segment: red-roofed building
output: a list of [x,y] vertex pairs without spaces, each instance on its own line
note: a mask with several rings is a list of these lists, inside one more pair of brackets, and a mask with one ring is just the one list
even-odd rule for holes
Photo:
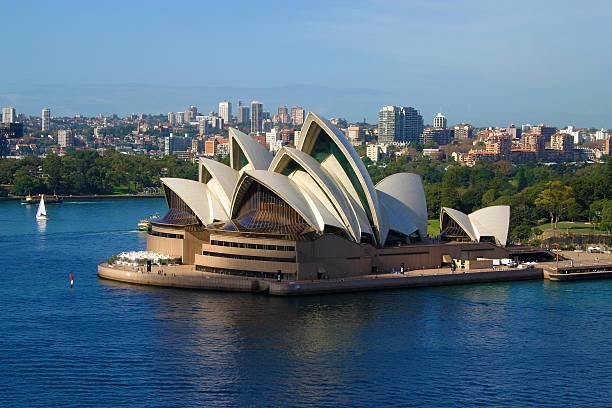
[[254,139],[265,147],[266,147],[266,136],[264,135],[257,135],[255,136],[250,136]]

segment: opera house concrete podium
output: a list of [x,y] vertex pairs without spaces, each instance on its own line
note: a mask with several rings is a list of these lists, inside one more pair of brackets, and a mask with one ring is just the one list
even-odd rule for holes
[[[284,147],[274,156],[253,138],[233,128],[229,129],[230,167],[204,157],[199,160],[199,181],[166,177],[161,180],[169,211],[163,218],[153,220],[147,240],[147,250],[181,258],[183,264],[176,267],[177,272],[191,268],[191,273],[266,281],[306,281],[338,279],[388,272],[402,268],[437,268],[448,258],[504,257],[506,235],[488,227],[490,218],[499,214],[488,210],[468,216],[447,208],[441,217],[446,225],[452,222],[460,242],[438,242],[427,237],[427,205],[420,175],[405,173],[394,174],[374,185],[363,162],[344,134],[326,119],[313,113],[308,113],[296,148]],[[480,214],[486,219],[482,224],[477,220]],[[172,266],[163,271],[172,271]]]

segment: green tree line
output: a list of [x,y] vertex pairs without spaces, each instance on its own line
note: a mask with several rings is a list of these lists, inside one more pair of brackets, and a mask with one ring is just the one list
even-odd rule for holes
[[[367,166],[374,184],[391,174],[399,172],[412,172],[420,175],[423,180],[430,219],[438,219],[441,207],[450,207],[469,213],[486,206],[508,204],[511,208],[510,236],[512,240],[529,238],[532,228],[551,221],[553,229],[560,220],[596,222],[603,231],[612,231],[612,158],[601,164],[537,164],[513,165],[506,162],[491,163],[479,162],[474,167],[460,166],[452,162],[425,159],[411,160],[404,156],[395,160],[386,160]],[[31,156],[19,160],[13,159],[0,159],[0,184],[13,186],[13,193],[19,195],[44,193],[49,194],[108,194],[124,192],[138,192],[148,187],[160,187],[159,178],[163,176],[197,179],[197,165],[170,157],[156,159],[143,155],[125,155],[109,149],[102,156],[95,151],[78,150],[60,157],[52,153],[42,158]],[[8,190],[0,188],[0,193],[6,195]]]
[[411,172],[419,174],[423,180],[430,220],[438,218],[442,207],[451,207],[466,213],[470,213],[480,208],[493,205],[507,205],[511,206],[510,238],[514,240],[529,238],[532,228],[550,220],[554,228],[560,220],[597,222],[602,230],[612,232],[612,157],[602,164],[578,164],[574,165],[533,163],[521,165],[513,165],[507,162],[488,163],[479,161],[474,167],[460,166],[453,162],[424,159],[413,160],[399,156],[397,160],[386,160],[367,167],[375,184],[389,175],[399,172]]
[[[0,159],[0,184],[12,185],[13,194],[20,195],[44,193],[48,194],[75,195],[125,193],[137,193],[148,187],[160,187],[160,176],[197,179],[197,165],[182,161],[172,156],[156,159],[143,155],[128,155],[107,149],[102,156],[95,151],[77,150],[61,156],[49,154],[42,158],[35,156],[27,156],[22,159]],[[4,188],[3,195],[8,193]]]

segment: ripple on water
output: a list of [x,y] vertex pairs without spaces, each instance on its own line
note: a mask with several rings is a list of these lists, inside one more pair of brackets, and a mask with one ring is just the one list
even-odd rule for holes
[[[129,200],[56,206],[43,232],[20,205],[0,202],[0,303],[3,315],[0,321],[0,405],[5,406],[128,406],[132,407],[171,406],[349,406],[354,407],[403,406],[609,406],[611,399],[612,355],[610,348],[612,281],[582,282],[568,285],[533,282],[408,290],[281,299],[254,295],[140,287],[97,280],[96,263],[123,250],[144,249],[146,236],[133,231],[138,220],[150,214],[164,211],[164,200]],[[67,274],[74,272],[76,288],[68,289]]]

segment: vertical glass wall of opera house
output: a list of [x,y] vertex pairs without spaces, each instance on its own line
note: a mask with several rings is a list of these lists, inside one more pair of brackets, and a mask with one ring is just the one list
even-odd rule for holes
[[295,280],[297,276],[296,241],[314,238],[317,234],[298,212],[272,191],[259,183],[252,182],[243,184],[243,189],[238,192],[238,200],[242,202],[233,219],[203,225],[194,212],[173,190],[164,186],[169,211],[163,218],[153,221],[147,244],[148,249],[166,253],[182,258],[184,264],[195,264],[196,270],[217,274],[270,279],[277,279],[279,271],[282,279]]
[[168,212],[161,218],[150,219],[151,227],[148,232],[147,239],[147,250],[171,255],[176,258],[181,258],[182,263],[192,263],[194,258],[193,254],[188,253],[193,247],[185,242],[191,243],[203,234],[198,234],[197,230],[202,229],[202,225],[198,218],[190,207],[173,191],[164,185],[164,191],[168,207]]
[[167,226],[184,227],[190,225],[196,225],[201,224],[192,209],[173,191],[167,186],[163,184],[163,188],[168,207],[168,211],[166,215],[160,219],[155,219],[153,224],[161,226]]
[[235,213],[235,217],[228,221],[213,223],[207,226],[210,233],[210,242],[202,245],[202,254],[196,256],[196,270],[228,275],[274,279],[278,278],[279,270],[281,279],[295,280],[297,276],[297,262],[296,241],[310,239],[316,237],[316,232],[295,209],[268,188],[258,183],[244,183],[236,194],[236,201],[242,203]]

